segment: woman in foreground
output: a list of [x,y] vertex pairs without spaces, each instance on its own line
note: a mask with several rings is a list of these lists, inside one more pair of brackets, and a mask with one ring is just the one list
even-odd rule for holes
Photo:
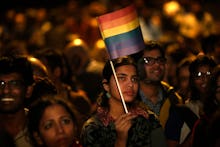
[[148,111],[147,107],[138,100],[137,96],[139,85],[137,70],[136,64],[132,58],[128,57],[122,57],[124,58],[119,58],[112,61],[114,66],[122,94],[128,110],[127,114],[123,106],[121,98],[119,92],[111,67],[109,60],[105,66],[103,70],[103,91],[101,95],[98,100],[98,107],[94,115],[86,121],[83,127],[81,134],[81,142],[84,147],[127,147],[161,147],[166,146],[164,135],[159,122],[155,117],[155,115],[149,111]]

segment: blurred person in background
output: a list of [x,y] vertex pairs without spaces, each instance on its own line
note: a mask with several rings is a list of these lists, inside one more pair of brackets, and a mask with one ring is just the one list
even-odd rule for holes
[[81,120],[80,123],[81,124],[85,121],[90,114],[91,112],[92,107],[91,106],[91,102],[86,93],[84,90],[78,88],[78,85],[73,85],[73,86],[77,87],[73,89],[68,83],[64,82],[63,78],[65,77],[65,70],[66,66],[62,52],[58,51],[60,50],[44,49],[46,50],[40,50],[42,51],[36,53],[36,57],[37,57],[44,63],[48,70],[48,77],[54,85],[56,88],[58,96],[59,94],[62,98],[70,100],[77,109],[78,113],[80,113],[81,114],[79,119]]
[[178,92],[181,96],[183,98],[184,102],[190,98],[190,87],[189,82],[190,84],[189,79],[190,75],[189,68],[190,64],[193,60],[196,57],[192,56],[190,57],[183,58],[177,66],[176,72],[177,84],[175,88],[176,88]]
[[207,90],[208,90],[207,85],[211,75],[212,75],[212,71],[215,66],[217,65],[215,61],[212,57],[203,54],[199,54],[192,62],[190,65],[189,69],[190,73],[190,85],[191,93],[190,98],[188,102],[186,102],[186,104],[199,118],[200,116],[200,110],[202,110],[202,102],[204,99],[206,95]]
[[190,74],[189,77],[189,85],[190,91],[188,91],[190,95],[188,99],[186,100],[184,105],[182,107],[178,107],[181,109],[177,109],[176,113],[171,113],[166,126],[165,133],[170,143],[169,147],[173,147],[178,145],[181,146],[189,146],[191,143],[191,135],[193,132],[194,125],[196,122],[200,117],[203,112],[203,102],[205,98],[208,91],[208,83],[210,78],[212,74],[213,69],[216,65],[215,61],[210,57],[200,53],[199,55],[194,58],[191,62],[188,68]]
[[220,66],[216,66],[213,70],[209,80],[208,82],[207,91],[205,97],[202,101],[203,107],[202,111],[200,114],[200,119],[197,120],[194,126],[192,136],[192,146],[195,147],[208,147],[210,142],[214,144],[215,144],[216,139],[220,136],[216,134],[218,133],[211,133],[209,129],[209,127],[215,127],[216,124],[212,124],[215,118],[216,119],[220,119],[215,116],[218,112],[220,109]]
[[70,69],[69,82],[71,82],[75,85],[76,85],[78,89],[81,89],[85,91],[88,97],[92,103],[93,106],[93,103],[95,108],[96,106],[96,99],[99,94],[101,91],[100,82],[101,84],[101,72],[103,68],[104,64],[101,62],[94,59],[90,56],[91,51],[86,42],[80,38],[76,38],[69,43],[68,43],[64,50],[64,56],[66,59],[68,68]]

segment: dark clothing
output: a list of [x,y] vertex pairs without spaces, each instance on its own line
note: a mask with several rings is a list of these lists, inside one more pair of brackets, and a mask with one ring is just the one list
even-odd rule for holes
[[[195,122],[198,120],[198,117],[187,107],[183,105],[181,106],[171,106],[170,109],[169,117],[166,124],[165,129],[165,134],[167,138],[167,139],[172,140],[179,141],[177,142],[183,143],[186,138],[187,139],[190,135],[192,133],[188,132],[182,132],[183,127],[185,127],[184,124],[185,123],[190,130],[188,131],[192,130],[193,127]],[[183,138],[181,138],[181,134],[184,135],[182,134],[187,135]],[[183,139],[185,139],[184,140],[180,140]]]
[[[149,114],[145,111],[141,109],[137,108],[129,112],[138,114],[139,116],[133,120],[133,124],[129,131],[129,133],[127,143],[127,147],[156,147],[161,147],[166,146],[164,134],[158,121],[153,114]],[[113,117],[109,116],[108,111],[102,108],[99,108],[96,114],[89,119],[84,125],[81,136],[82,145],[86,147],[114,147],[117,135],[115,128]],[[152,132],[156,131],[156,133]]]
[[182,100],[181,96],[174,90],[174,88],[167,83],[161,80],[158,94],[158,104],[154,104],[150,101],[149,101],[147,97],[146,98],[140,89],[139,93],[141,97],[141,101],[145,103],[154,113],[158,115],[160,122],[163,128],[165,128],[166,123],[168,119],[170,111],[170,107],[173,105],[181,104],[183,103]]
[[208,135],[208,131],[209,121],[207,117],[206,116],[202,116],[201,118],[197,120],[194,126],[192,134],[192,147],[206,147],[210,146],[208,144],[208,140],[209,136],[206,135]]

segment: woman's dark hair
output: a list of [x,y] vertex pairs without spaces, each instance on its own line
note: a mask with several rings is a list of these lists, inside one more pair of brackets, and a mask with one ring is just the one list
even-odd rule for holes
[[59,97],[58,95],[50,94],[49,95],[45,95],[39,99],[34,102],[29,109],[28,115],[28,131],[30,138],[31,143],[35,146],[39,146],[38,145],[34,137],[34,133],[38,133],[39,135],[39,127],[40,121],[44,112],[45,112],[45,109],[55,104],[58,104],[64,107],[70,115],[72,119],[75,126],[75,130],[76,136],[77,138],[79,134],[78,129],[77,115],[76,111],[70,102],[64,99]]
[[207,55],[198,55],[195,60],[192,61],[189,67],[190,74],[190,78],[191,94],[191,99],[194,100],[199,100],[200,98],[199,92],[195,86],[194,80],[195,78],[195,74],[198,70],[199,67],[204,66],[209,66],[211,70],[217,65],[214,59],[211,57]]
[[[128,56],[124,56],[126,57],[123,57],[112,60],[113,66],[114,64],[114,69],[115,69],[121,66],[126,65],[133,65],[137,70],[137,66],[135,61],[132,57]],[[113,74],[113,72],[111,66],[110,61],[107,61],[103,69],[102,75],[103,79],[107,80],[107,84],[108,83],[110,79]],[[105,107],[108,107],[108,99],[110,99],[106,96],[107,90],[106,92],[103,87],[103,90],[103,91],[98,99],[98,105]]]
[[42,96],[52,94],[58,94],[56,87],[52,81],[47,77],[43,78],[39,77],[36,77],[33,86],[32,94],[30,98],[26,99],[26,107],[28,108],[32,103],[38,99],[40,99]]

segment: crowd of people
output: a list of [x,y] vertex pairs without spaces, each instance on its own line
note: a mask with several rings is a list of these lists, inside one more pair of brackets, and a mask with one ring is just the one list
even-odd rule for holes
[[[219,87],[220,81],[220,30],[212,14],[204,10],[202,2],[198,0],[184,1],[169,1],[159,5],[154,2],[147,2],[143,0],[133,0],[131,4],[135,4],[140,20],[140,24],[145,45],[143,50],[137,53],[110,60],[99,30],[96,17],[123,7],[131,3],[130,1],[92,1],[86,5],[74,0],[69,0],[66,4],[59,7],[49,8],[40,7],[23,9],[9,9],[1,15],[0,29],[0,146],[18,147],[121,147],[217,147],[220,143],[219,129],[220,109]],[[174,10],[168,8],[175,5]],[[111,63],[114,67],[115,73],[112,69]]]

